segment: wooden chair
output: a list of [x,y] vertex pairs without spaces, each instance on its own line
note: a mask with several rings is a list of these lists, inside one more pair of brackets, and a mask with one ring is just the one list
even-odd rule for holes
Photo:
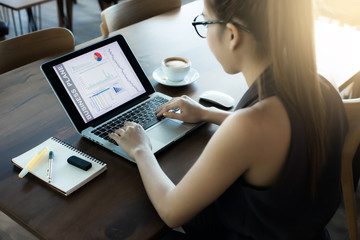
[[3,59],[0,63],[0,74],[1,74],[21,66],[48,56],[69,52],[74,50],[74,36],[68,29],[56,27],[33,32],[23,35],[5,40],[0,42],[0,51]]
[[343,151],[342,158],[342,166],[341,181],[345,208],[349,231],[350,236],[350,240],[358,240],[357,223],[356,203],[355,198],[355,194],[353,174],[353,160],[360,143],[360,97],[355,99],[343,99],[344,104],[348,120],[349,126],[349,131],[347,135]]
[[100,24],[100,28],[103,36],[106,37],[108,36],[110,32],[114,31],[127,26],[171,10],[177,8],[181,7],[181,0],[145,0],[125,0],[120,2],[105,9],[101,14],[102,23]]
[[353,75],[350,79],[345,82],[338,88],[340,92],[341,94],[342,92],[342,97],[346,99],[349,98],[360,98],[360,71],[357,72],[357,73]]

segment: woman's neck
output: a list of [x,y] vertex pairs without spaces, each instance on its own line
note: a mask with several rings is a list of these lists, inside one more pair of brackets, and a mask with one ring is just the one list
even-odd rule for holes
[[259,59],[254,61],[247,61],[248,63],[246,67],[245,65],[242,72],[244,75],[248,86],[251,86],[259,77],[270,65],[271,63],[271,61],[266,58],[264,58],[259,61]]

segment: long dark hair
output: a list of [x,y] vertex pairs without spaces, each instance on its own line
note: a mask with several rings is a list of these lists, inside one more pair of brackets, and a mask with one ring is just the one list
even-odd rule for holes
[[315,196],[317,185],[325,160],[325,141],[326,137],[325,126],[325,118],[324,101],[321,92],[315,57],[314,30],[313,4],[311,0],[298,0],[294,1],[286,0],[207,0],[206,2],[213,13],[220,19],[227,22],[235,22],[241,20],[251,31],[257,43],[259,56],[269,56],[272,60],[272,66],[275,78],[275,82],[281,97],[297,108],[304,124],[307,143],[307,154],[311,167],[309,181],[313,196]]

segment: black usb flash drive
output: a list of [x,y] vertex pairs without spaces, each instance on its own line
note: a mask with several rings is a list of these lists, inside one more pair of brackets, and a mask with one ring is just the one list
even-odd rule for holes
[[72,157],[69,157],[67,161],[68,161],[68,163],[73,165],[77,167],[86,171],[92,167],[92,164],[89,162],[80,158],[75,156],[70,156]]

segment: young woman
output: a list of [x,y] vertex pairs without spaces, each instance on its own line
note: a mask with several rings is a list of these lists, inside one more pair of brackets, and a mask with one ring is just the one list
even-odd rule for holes
[[[179,183],[175,186],[163,172],[151,150],[150,143],[141,126],[134,123],[128,123],[110,135],[136,162],[149,197],[163,221],[170,227],[183,226],[188,237],[198,239],[324,239],[328,236],[325,227],[337,208],[340,200],[340,165],[342,148],[347,128],[346,119],[341,99],[336,91],[328,82],[317,75],[314,51],[312,1],[266,0],[205,0],[203,13],[194,20],[193,25],[200,36],[207,38],[210,49],[228,74],[243,72],[249,88],[240,101],[236,111],[231,113],[211,108],[206,108],[186,96],[174,98],[158,110],[158,115],[190,122],[206,121],[220,125],[196,162]],[[181,113],[168,112],[175,107],[180,107]]]

